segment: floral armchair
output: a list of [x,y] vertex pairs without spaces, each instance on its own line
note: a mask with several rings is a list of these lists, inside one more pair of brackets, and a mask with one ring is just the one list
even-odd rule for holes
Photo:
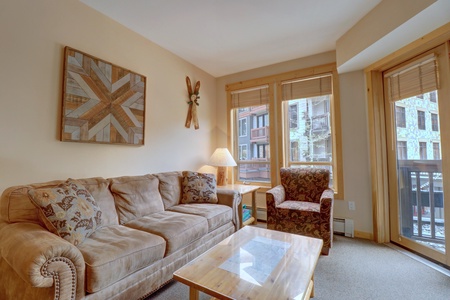
[[280,231],[304,235],[323,239],[322,254],[328,255],[329,250],[332,246],[333,234],[333,213],[334,191],[329,188],[329,183],[330,173],[327,169],[304,168],[281,168],[280,172],[281,184],[273,188],[266,192],[267,216],[267,228]]

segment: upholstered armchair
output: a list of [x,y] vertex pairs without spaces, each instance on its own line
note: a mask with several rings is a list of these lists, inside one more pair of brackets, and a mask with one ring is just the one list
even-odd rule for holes
[[322,254],[328,255],[329,250],[332,246],[333,234],[333,213],[334,191],[329,188],[329,183],[330,173],[327,169],[305,168],[281,168],[280,172],[281,184],[273,188],[266,192],[267,216],[267,228],[274,230],[304,235],[323,239]]

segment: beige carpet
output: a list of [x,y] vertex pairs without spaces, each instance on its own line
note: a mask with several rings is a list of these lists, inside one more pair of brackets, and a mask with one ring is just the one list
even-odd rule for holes
[[[350,299],[361,300],[378,299],[383,300],[387,299],[416,300],[450,300],[450,277],[388,246],[361,239],[348,238],[341,236],[335,236],[334,243],[329,256],[321,256],[317,265],[315,275],[315,300],[331,300]],[[172,282],[148,298],[156,300],[189,299],[189,290],[187,286],[177,282]],[[207,295],[201,294],[201,300],[211,299]]]

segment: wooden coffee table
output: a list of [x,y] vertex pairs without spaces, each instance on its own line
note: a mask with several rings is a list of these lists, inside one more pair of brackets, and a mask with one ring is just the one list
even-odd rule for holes
[[320,239],[313,238],[250,226],[246,226],[178,270],[174,274],[174,279],[190,287],[190,299],[199,299],[199,290],[219,299],[308,299],[313,296],[313,274],[324,242]]

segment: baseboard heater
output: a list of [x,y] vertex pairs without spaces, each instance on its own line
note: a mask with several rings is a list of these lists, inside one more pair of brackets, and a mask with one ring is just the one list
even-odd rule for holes
[[354,237],[354,227],[353,220],[351,219],[338,218],[334,218],[333,221],[333,230],[335,234],[343,235],[347,237]]

